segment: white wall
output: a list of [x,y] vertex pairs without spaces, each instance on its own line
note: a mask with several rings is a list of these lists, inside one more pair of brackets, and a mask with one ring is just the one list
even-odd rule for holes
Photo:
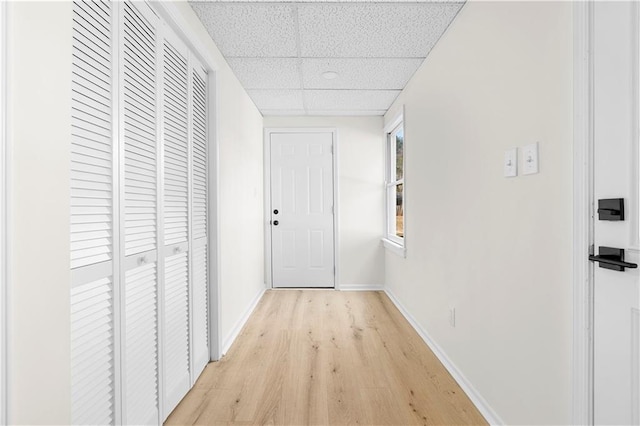
[[382,117],[264,117],[264,128],[277,127],[319,127],[336,128],[338,133],[338,142],[339,240],[339,272],[338,285],[357,286],[382,285],[384,280],[384,253],[380,240],[382,236],[384,223],[384,141]]
[[[403,259],[391,253],[386,254],[386,286],[448,356],[505,423],[512,424],[557,424],[570,422],[570,405],[572,217],[572,6],[570,2],[471,2],[466,5],[385,117],[391,120],[404,103],[405,113],[407,258]],[[504,149],[540,142],[540,174],[506,179],[501,174]],[[456,307],[456,328],[449,326],[449,307]]]
[[69,245],[70,191],[71,33],[72,11],[71,2],[10,2],[9,7],[8,67],[9,143],[11,163],[9,211],[10,219],[11,280],[9,290],[9,327],[8,356],[9,424],[68,424],[70,420],[70,250]]

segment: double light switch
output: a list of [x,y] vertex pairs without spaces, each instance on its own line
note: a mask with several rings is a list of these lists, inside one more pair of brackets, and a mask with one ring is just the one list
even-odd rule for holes
[[[534,174],[539,172],[538,159],[538,142],[521,147],[522,155],[522,175]],[[518,174],[518,148],[512,148],[505,151],[504,160],[504,177],[516,177]]]

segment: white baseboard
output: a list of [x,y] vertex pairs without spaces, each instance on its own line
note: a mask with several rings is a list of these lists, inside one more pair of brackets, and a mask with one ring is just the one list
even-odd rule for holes
[[242,329],[255,309],[257,305],[261,299],[266,289],[263,287],[252,301],[243,315],[237,322],[227,337],[223,341],[222,349],[220,355],[221,357],[225,355],[228,351],[240,333]]
[[380,291],[384,290],[384,286],[381,284],[341,284],[338,286],[338,290],[343,291]]
[[429,335],[419,324],[387,287],[383,290],[405,318],[416,331],[456,381],[472,402],[488,422],[492,425],[503,425],[505,424],[488,403],[474,387],[471,383],[448,357],[444,351]]

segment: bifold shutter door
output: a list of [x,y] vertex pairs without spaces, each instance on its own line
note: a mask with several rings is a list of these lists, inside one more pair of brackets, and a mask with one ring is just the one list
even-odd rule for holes
[[208,361],[208,299],[207,190],[207,77],[205,69],[193,59],[190,51],[155,12],[154,2],[125,0],[121,2],[73,0],[72,112],[70,182],[71,353],[72,419],[73,424],[116,424],[137,425],[162,423],[188,391]]
[[72,280],[70,299],[71,309],[71,324],[72,424],[114,424],[116,420],[115,399],[116,379],[113,258],[114,254],[114,159],[112,105],[113,93],[112,27],[113,3],[94,1],[88,2],[76,1],[73,6],[72,109],[71,168],[71,258]]
[[121,198],[124,209],[124,260],[122,268],[124,273],[123,308],[123,424],[158,424],[159,410],[158,314],[157,221],[158,139],[158,82],[156,61],[157,49],[157,18],[145,2],[124,2],[121,27],[121,73],[122,107],[120,120],[122,135],[123,193]]
[[189,200],[188,87],[189,78],[186,48],[172,34],[168,34],[163,43],[163,142],[164,176],[164,254],[165,258],[164,279],[164,335],[163,346],[164,364],[165,414],[170,413],[190,388],[190,341],[189,318],[188,209]]
[[192,307],[192,346],[195,378],[203,370],[209,360],[208,337],[208,235],[207,230],[208,216],[208,177],[207,168],[208,160],[207,137],[207,76],[205,71],[199,64],[195,64],[191,71],[192,77],[191,105],[192,177],[191,194],[192,265],[191,263],[193,300]]

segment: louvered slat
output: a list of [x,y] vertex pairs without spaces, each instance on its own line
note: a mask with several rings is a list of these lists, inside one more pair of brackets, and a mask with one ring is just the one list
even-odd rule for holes
[[73,287],[71,291],[71,316],[72,420],[73,424],[114,424],[114,362],[113,353],[114,349],[113,308],[113,290],[111,278],[104,278],[93,282]]
[[152,263],[126,272],[125,317],[125,360],[125,380],[123,393],[127,406],[125,424],[139,424],[158,423],[158,400],[157,396],[158,374],[157,341],[157,289],[156,264]]
[[124,110],[123,114],[124,132],[124,201],[125,257],[156,249],[157,213],[157,196],[156,101],[156,88],[157,84],[155,58],[156,35],[154,27],[132,3],[124,3],[123,31],[123,94]]
[[165,388],[167,392],[166,399],[167,411],[171,411],[188,391],[190,383],[189,340],[188,264],[186,252],[166,258],[165,263],[165,285],[164,300],[165,318],[164,329],[165,337],[164,342]]
[[72,105],[71,176],[71,268],[77,268],[113,259],[113,158],[112,109],[111,7],[109,3],[100,4],[99,14],[95,12],[90,3],[75,1],[73,7]]
[[165,246],[186,242],[188,238],[188,112],[187,88],[188,80],[187,59],[165,39],[163,49],[164,97],[164,136],[163,140],[165,188],[164,193],[164,224]]

